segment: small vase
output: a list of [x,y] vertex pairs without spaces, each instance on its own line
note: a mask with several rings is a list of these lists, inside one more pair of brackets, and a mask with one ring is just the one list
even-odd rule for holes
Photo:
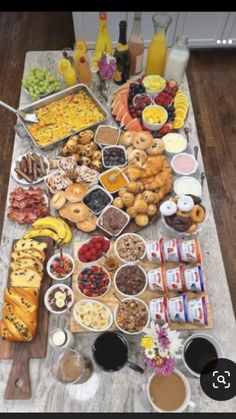
[[105,80],[101,79],[98,75],[96,85],[95,87],[96,91],[99,95],[102,101],[107,102],[109,98],[109,92],[112,79],[108,80]]

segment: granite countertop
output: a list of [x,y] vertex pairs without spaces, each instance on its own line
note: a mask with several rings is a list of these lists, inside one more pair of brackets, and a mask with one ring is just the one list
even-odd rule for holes
[[[149,412],[153,411],[146,394],[146,387],[151,371],[146,369],[144,376],[126,367],[115,373],[104,373],[95,366],[95,370],[90,380],[83,384],[64,386],[54,381],[50,369],[53,352],[52,348],[48,345],[46,359],[31,359],[30,364],[30,370],[32,397],[28,400],[4,400],[4,393],[12,362],[11,360],[0,360],[0,412],[127,412]],[[233,311],[219,243],[206,180],[203,187],[203,199],[208,215],[207,224],[200,236],[200,240],[203,253],[203,264],[208,283],[208,289],[213,318],[213,329],[207,332],[214,336],[221,342],[226,357],[236,362],[236,335],[235,320]],[[231,412],[236,411],[236,398],[223,402],[217,402],[207,397],[201,389],[198,379],[191,377],[180,360],[176,366],[188,377],[192,394],[191,399],[196,403],[195,412]],[[21,238],[26,228],[5,219],[3,228],[1,248],[1,263],[0,306],[2,305],[3,293],[6,282],[12,238]],[[58,58],[61,57],[61,52],[46,51],[42,52],[28,52],[26,56],[24,75],[32,65],[43,66],[55,71]],[[76,335],[76,348],[81,351],[91,356],[91,346],[97,334],[85,333]],[[37,150],[29,140],[21,139],[16,134],[12,161],[24,153]],[[193,151],[193,147],[199,144],[192,104],[190,103],[189,115],[186,124],[190,129],[190,144],[189,151]],[[143,237],[150,239],[157,239],[167,235],[159,220],[155,225],[147,228],[141,233]],[[49,331],[56,327],[63,327],[69,324],[69,316],[65,315],[60,316],[50,315]],[[138,338],[129,338],[130,346],[130,359],[142,363],[142,359],[138,347]],[[22,90],[20,100],[20,106],[29,103],[29,98]],[[58,155],[58,146],[46,153],[49,157]],[[9,192],[18,185],[10,176],[9,187]],[[202,160],[201,151],[199,150],[199,166],[200,172],[204,170]],[[189,95],[188,82],[185,78],[182,88]],[[75,237],[87,238],[86,234],[76,231]],[[187,338],[192,332],[183,332],[180,337]],[[67,245],[65,251],[72,251],[71,245]],[[111,119],[111,123],[115,126],[115,122]],[[190,407],[188,411],[194,411]]]

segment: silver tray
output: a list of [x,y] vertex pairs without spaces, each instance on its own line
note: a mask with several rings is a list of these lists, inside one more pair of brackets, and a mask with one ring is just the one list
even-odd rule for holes
[[19,110],[22,111],[32,113],[39,108],[54,102],[67,96],[72,93],[77,93],[84,89],[86,93],[92,100],[103,114],[105,118],[94,124],[86,126],[79,130],[62,137],[51,143],[44,146],[40,146],[32,135],[28,129],[28,124],[19,116],[21,123],[15,126],[15,129],[18,135],[23,138],[30,138],[35,146],[41,149],[51,149],[60,142],[64,140],[72,135],[85,130],[96,126],[105,123],[109,115],[107,111],[103,106],[97,99],[87,85],[83,84],[78,84],[68,88],[44,98],[34,102],[29,105],[20,108]]

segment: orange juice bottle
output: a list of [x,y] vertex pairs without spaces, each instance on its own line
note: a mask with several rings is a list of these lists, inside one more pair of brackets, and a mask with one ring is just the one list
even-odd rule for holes
[[66,87],[70,87],[78,83],[76,73],[74,68],[69,60],[65,58],[61,58],[58,63],[58,69],[60,74],[62,74],[65,86]]
[[112,41],[108,30],[107,19],[107,13],[105,12],[100,12],[99,15],[99,29],[96,41],[95,50],[92,60],[93,62],[93,66],[97,71],[97,61],[100,59],[104,52],[109,53],[107,54],[112,55]]
[[149,46],[147,54],[146,75],[158,75],[163,76],[167,54],[168,45],[166,39],[166,33],[169,26],[172,20],[171,16],[165,13],[157,13],[153,15],[154,35]]

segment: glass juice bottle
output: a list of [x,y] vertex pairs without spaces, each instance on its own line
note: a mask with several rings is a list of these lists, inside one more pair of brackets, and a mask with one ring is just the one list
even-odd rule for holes
[[101,57],[101,55],[105,52],[111,55],[112,55],[112,41],[110,36],[109,33],[107,25],[107,13],[105,12],[100,12],[99,15],[99,29],[96,41],[95,50],[93,57],[93,65],[95,69],[96,67],[96,63]]
[[92,82],[92,76],[88,59],[87,58],[87,50],[88,50],[86,41],[81,40],[77,40],[75,44],[74,58],[75,62],[75,68],[77,72],[79,79],[80,83],[89,84],[93,83]]
[[188,64],[190,53],[188,46],[188,38],[183,35],[181,37],[177,38],[175,43],[173,47],[170,51],[167,57],[165,69],[164,76],[167,80],[173,79],[179,84],[181,84]]
[[127,28],[127,22],[125,21],[120,21],[119,26],[119,39],[118,43],[114,52],[114,56],[116,60],[117,66],[117,70],[114,74],[114,81],[116,84],[121,85],[125,83],[129,78],[130,72],[130,53],[129,48],[127,42],[126,34]]
[[165,13],[155,13],[152,18],[154,27],[154,35],[149,46],[147,54],[146,75],[158,75],[163,76],[165,66],[168,44],[167,46],[166,33],[168,28],[172,20],[171,16]]
[[135,75],[141,73],[143,69],[144,47],[144,41],[143,37],[141,24],[142,12],[135,12],[134,17],[132,30],[130,35],[128,44],[130,53],[131,66],[130,71],[130,75]]

